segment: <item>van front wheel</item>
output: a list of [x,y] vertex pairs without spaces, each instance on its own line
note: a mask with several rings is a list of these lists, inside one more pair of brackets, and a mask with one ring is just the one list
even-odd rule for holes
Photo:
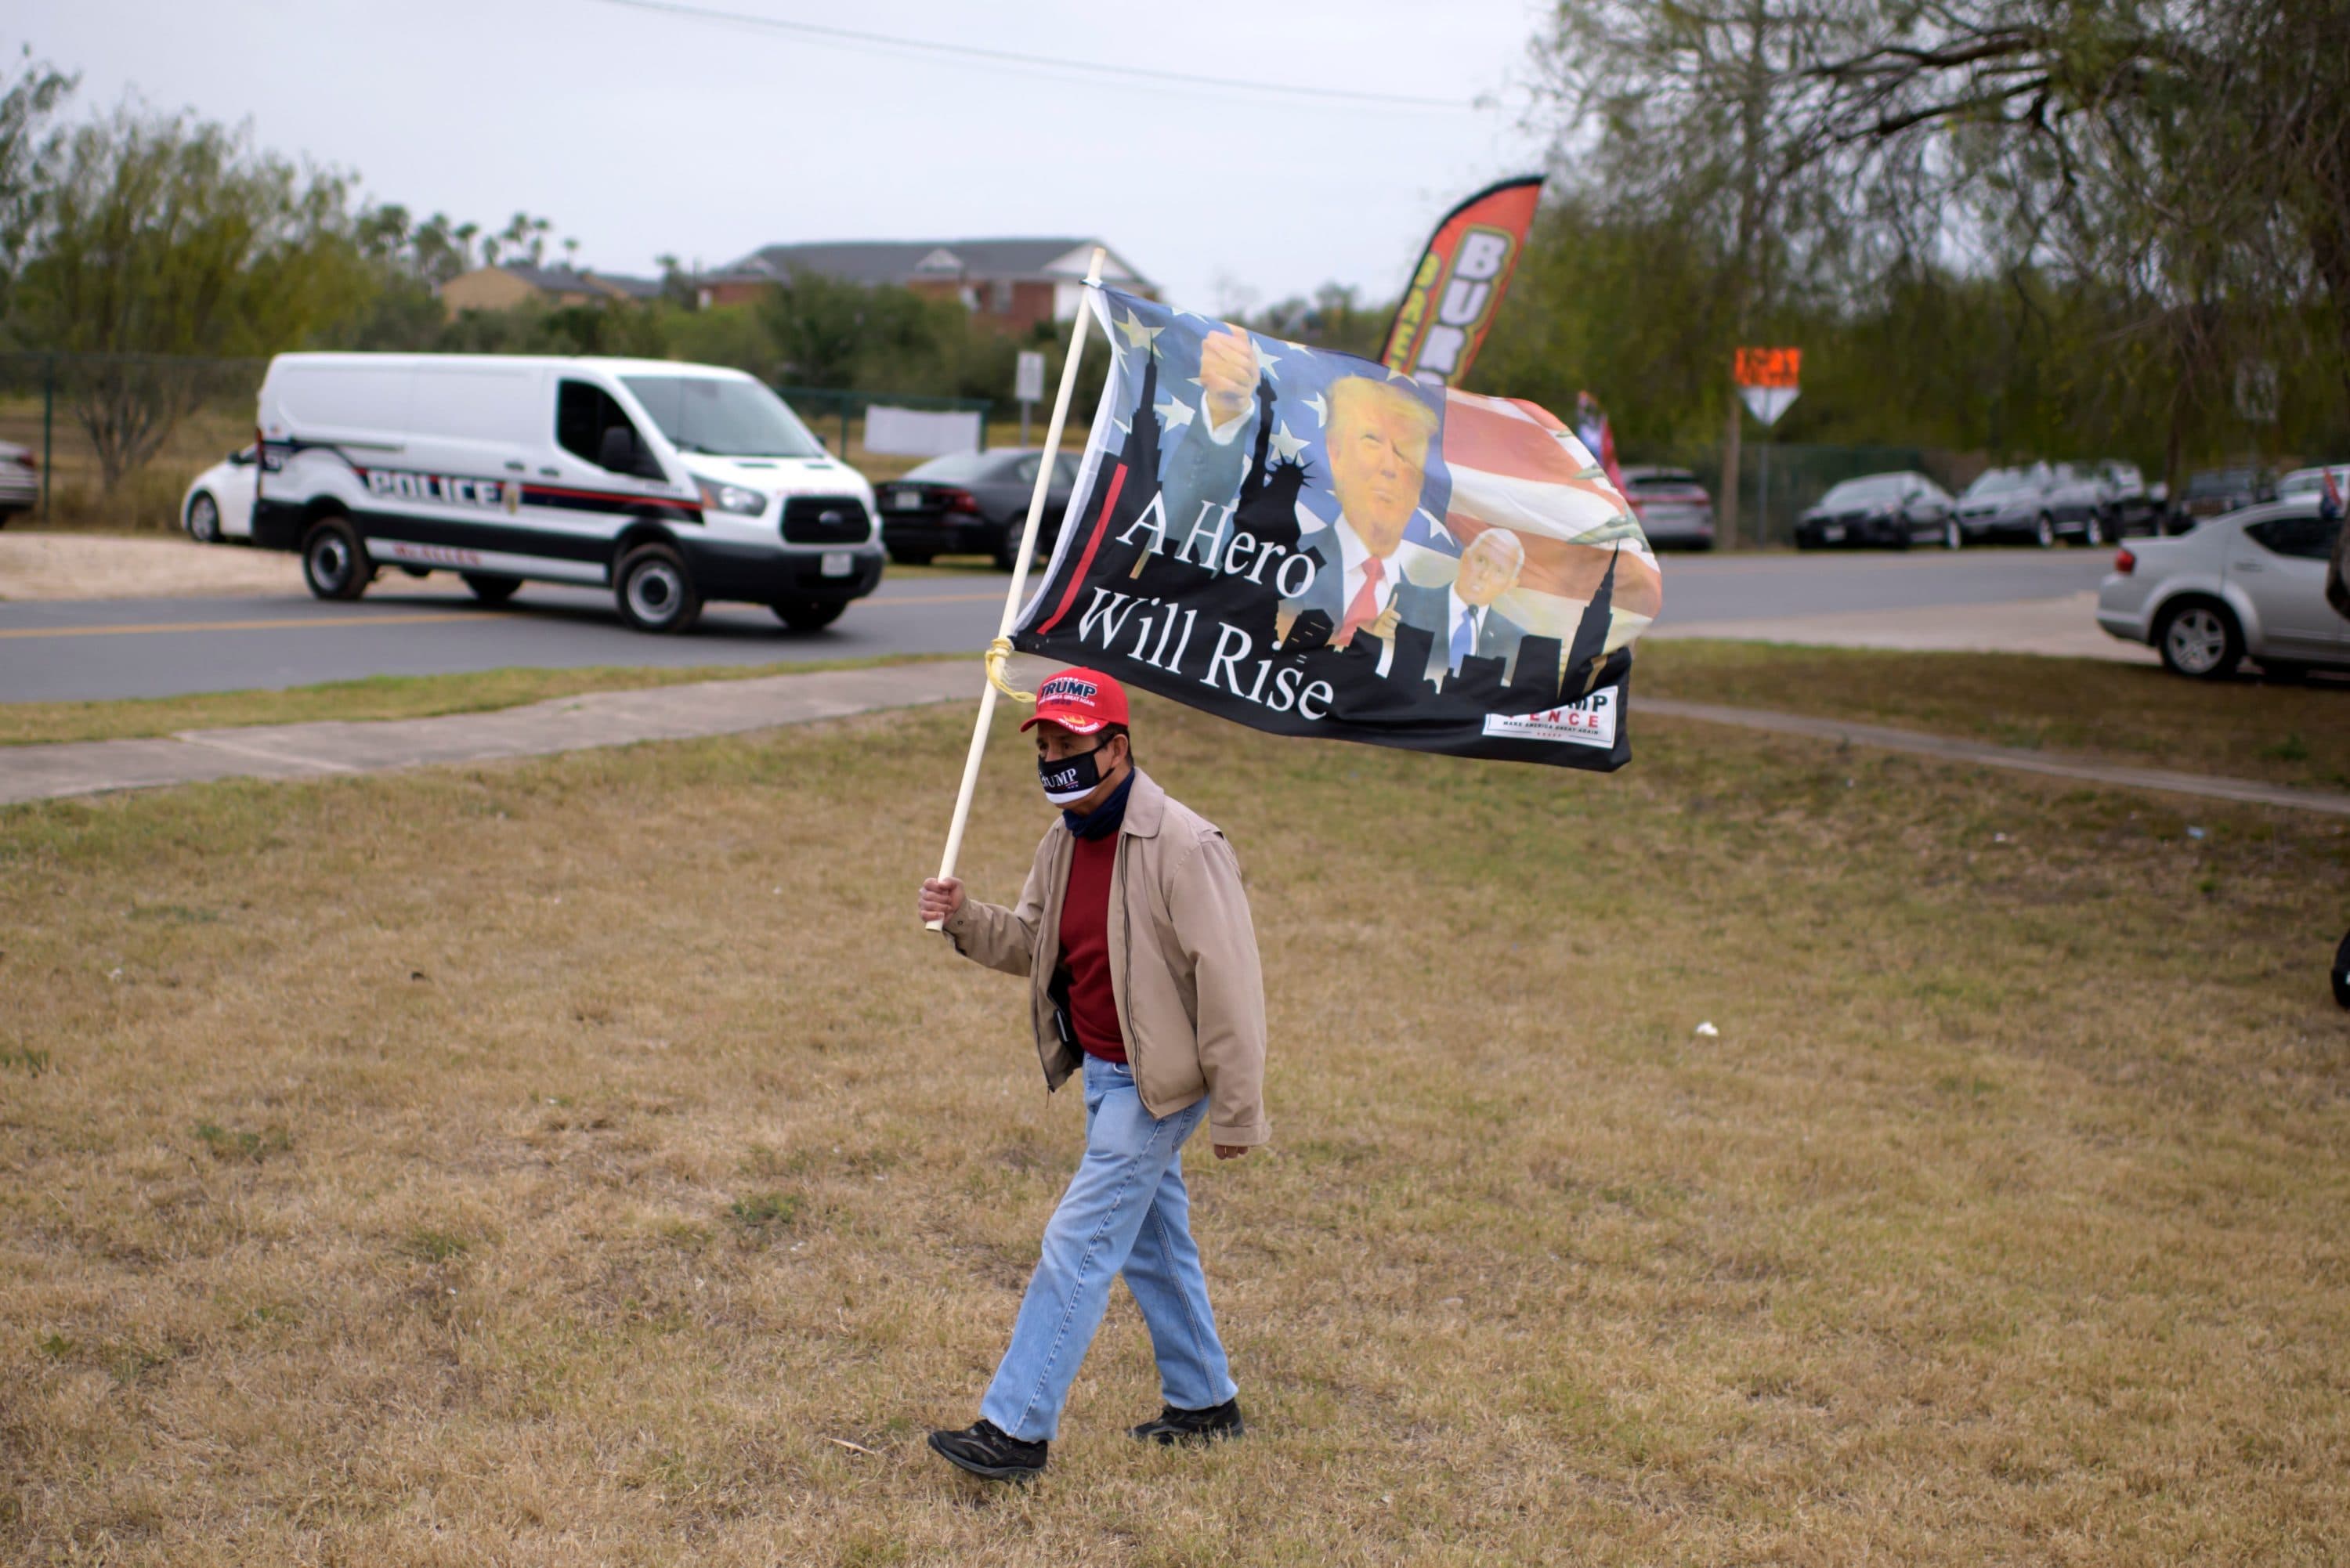
[[347,519],[332,516],[317,524],[304,539],[303,556],[306,581],[316,597],[329,600],[355,600],[361,597],[375,573],[357,533]]
[[666,545],[646,545],[629,552],[621,561],[615,577],[616,600],[622,618],[635,629],[653,633],[678,633],[689,629],[698,618],[702,601],[681,555]]

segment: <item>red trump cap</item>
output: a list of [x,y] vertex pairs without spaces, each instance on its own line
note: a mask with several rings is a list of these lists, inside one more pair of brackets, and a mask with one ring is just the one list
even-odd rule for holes
[[1069,668],[1047,679],[1038,687],[1035,712],[1020,726],[1023,732],[1039,722],[1051,722],[1079,734],[1091,734],[1112,723],[1128,723],[1128,696],[1119,682],[1097,671]]

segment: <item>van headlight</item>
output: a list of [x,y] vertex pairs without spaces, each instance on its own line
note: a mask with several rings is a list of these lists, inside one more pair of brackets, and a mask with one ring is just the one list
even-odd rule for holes
[[702,504],[706,507],[734,514],[757,515],[764,511],[768,499],[761,493],[733,484],[715,483],[697,478],[696,483]]

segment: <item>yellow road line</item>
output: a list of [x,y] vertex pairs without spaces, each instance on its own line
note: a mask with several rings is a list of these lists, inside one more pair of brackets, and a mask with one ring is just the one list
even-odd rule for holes
[[[76,627],[0,628],[0,639],[116,635],[165,634],[228,630],[267,630],[286,628],[358,628],[508,618],[529,618],[527,611],[462,611],[381,615],[308,617],[292,618],[118,624]],[[1001,594],[968,594],[865,599],[857,602],[863,607],[889,607],[978,602],[1001,602]]]

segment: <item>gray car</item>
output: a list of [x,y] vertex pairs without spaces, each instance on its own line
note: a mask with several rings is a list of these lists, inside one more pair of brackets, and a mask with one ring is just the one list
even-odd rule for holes
[[1714,543],[1716,524],[1711,498],[1694,473],[1685,469],[1648,466],[1634,466],[1622,469],[1626,497],[1640,523],[1641,529],[1652,546],[1711,549]]
[[[1001,569],[1012,569],[1043,456],[1036,449],[1010,448],[939,457],[920,464],[899,479],[876,483],[883,543],[892,560],[910,565],[925,564],[940,554],[982,554],[991,556]],[[1064,452],[1056,458],[1036,539],[1039,554],[1050,554],[1078,470],[1077,456]]]
[[2181,675],[2208,680],[2225,679],[2249,656],[2272,677],[2292,678],[2317,667],[2350,669],[2350,621],[2327,603],[2324,590],[2328,564],[2343,526],[2340,517],[2325,515],[2313,499],[2257,504],[2195,523],[2183,535],[2130,542],[2116,553],[2114,570],[2100,586],[2096,618],[2101,628],[2117,638],[2155,646],[2168,668]]
[[11,517],[31,510],[38,502],[40,490],[37,457],[28,449],[15,443],[0,441],[0,527],[4,527]]
[[1954,515],[1966,543],[1986,543],[2010,539],[2035,542],[2045,547],[2053,546],[2058,535],[2048,503],[2057,483],[2056,473],[2046,462],[2028,465],[1992,469],[1978,476],[1954,502]]

